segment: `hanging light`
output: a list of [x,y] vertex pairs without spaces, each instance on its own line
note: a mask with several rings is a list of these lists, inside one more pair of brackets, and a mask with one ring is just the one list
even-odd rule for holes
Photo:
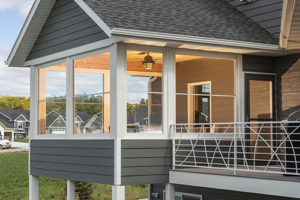
[[149,55],[149,51],[145,57],[144,56],[144,61],[142,62],[144,66],[144,69],[148,70],[152,69],[154,64],[155,64],[155,62],[152,57],[152,56]]

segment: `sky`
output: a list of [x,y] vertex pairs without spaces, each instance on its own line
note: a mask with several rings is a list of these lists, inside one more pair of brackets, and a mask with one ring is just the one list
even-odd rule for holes
[[7,67],[4,63],[20,31],[34,0],[0,0],[0,63],[0,95],[23,96],[29,97],[30,88],[29,69],[17,68],[11,68]]

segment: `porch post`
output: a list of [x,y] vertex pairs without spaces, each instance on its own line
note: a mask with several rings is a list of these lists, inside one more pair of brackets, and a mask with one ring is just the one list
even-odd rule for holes
[[126,57],[126,48],[123,44],[115,43],[111,48],[111,63],[110,61],[111,69],[111,76],[110,80],[111,86],[111,99],[110,97],[111,105],[110,115],[111,127],[111,134],[114,139],[114,183],[112,187],[112,200],[125,200],[125,186],[122,186],[121,179],[121,144],[122,138],[124,138],[127,130],[126,107],[126,72],[127,68]]
[[112,200],[125,200],[125,186],[115,185],[113,185],[112,188]]
[[39,200],[39,177],[37,176],[29,175],[29,200]]
[[174,200],[175,198],[175,192],[174,185],[169,183],[165,185],[165,198],[166,196],[165,200]]
[[75,200],[75,182],[70,180],[67,180],[67,200]]

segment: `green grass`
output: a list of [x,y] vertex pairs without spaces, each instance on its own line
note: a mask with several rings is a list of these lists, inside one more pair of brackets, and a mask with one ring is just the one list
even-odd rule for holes
[[13,140],[15,141],[13,142],[20,142],[25,143],[29,143],[29,139],[23,138],[18,138]]
[[[28,153],[15,153],[11,154],[0,154],[0,199],[7,200],[28,200]],[[40,177],[40,200],[66,200],[66,181],[59,179]],[[126,200],[135,200],[147,197],[147,187],[143,185],[134,185],[130,186],[126,186]],[[95,184],[95,189],[93,195],[93,200],[111,200],[111,186],[107,185]]]

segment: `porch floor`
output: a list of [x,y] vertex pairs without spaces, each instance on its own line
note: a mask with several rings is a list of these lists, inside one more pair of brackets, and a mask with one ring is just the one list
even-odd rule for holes
[[[248,171],[237,171],[236,175],[234,175],[234,171],[232,170],[223,169],[209,168],[183,168],[179,169],[171,170],[173,171],[178,171],[194,173],[199,173],[208,174],[221,175],[236,176],[240,177],[255,178],[272,180],[289,181],[296,182],[300,182],[300,175],[284,175],[277,173],[258,172]],[[245,168],[239,167],[241,168],[239,169],[247,169]]]

